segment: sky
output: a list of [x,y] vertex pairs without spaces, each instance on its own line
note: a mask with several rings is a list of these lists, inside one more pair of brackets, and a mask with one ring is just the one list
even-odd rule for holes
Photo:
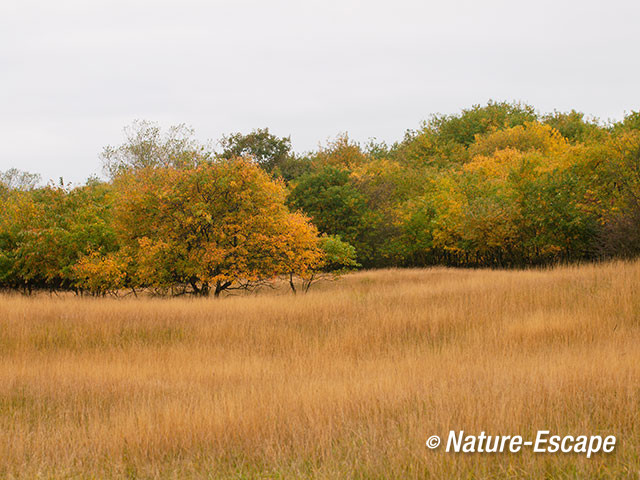
[[640,60],[637,27],[640,17],[640,2],[629,0],[444,1],[268,0],[197,1],[193,0],[98,0],[64,1],[1,0],[0,5],[0,171],[13,167],[41,174],[44,180],[62,178],[81,185],[91,175],[102,175],[100,153],[105,146],[124,142],[123,128],[137,119],[156,121],[165,126],[183,123],[193,126],[200,140],[217,140],[224,134],[268,127],[273,134],[291,137],[295,151],[311,151],[343,131],[362,143],[371,138],[392,143],[435,113],[452,113],[489,100],[526,102],[542,112],[576,109],[603,120],[622,118],[626,111],[640,110]]

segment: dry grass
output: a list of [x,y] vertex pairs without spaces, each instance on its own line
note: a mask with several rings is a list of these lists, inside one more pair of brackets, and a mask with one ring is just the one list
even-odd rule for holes
[[[0,297],[0,477],[5,478],[403,478],[637,478],[640,467],[640,263],[613,264],[518,272],[435,269],[361,272],[301,297],[273,294],[216,300],[101,299]],[[531,436],[540,428],[563,434],[616,434],[619,444],[615,451],[588,459],[572,454],[454,454],[427,450],[423,442],[432,434],[446,435],[449,430]]]

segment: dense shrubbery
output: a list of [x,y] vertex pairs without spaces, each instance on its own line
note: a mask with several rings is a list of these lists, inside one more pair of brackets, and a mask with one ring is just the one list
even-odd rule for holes
[[71,289],[101,293],[145,288],[160,293],[218,294],[228,288],[249,288],[280,276],[289,278],[292,289],[305,289],[324,272],[356,267],[447,265],[484,266],[522,266],[613,257],[634,257],[640,253],[640,113],[632,113],[618,123],[604,126],[576,112],[538,115],[533,108],[521,104],[491,103],[447,116],[436,116],[392,146],[371,142],[363,148],[344,135],[315,152],[300,157],[292,152],[289,138],[278,138],[265,129],[223,137],[221,153],[194,141],[193,132],[181,125],[164,134],[153,124],[139,123],[129,130],[127,140],[120,148],[107,147],[103,156],[109,182],[91,180],[77,188],[54,184],[38,188],[38,177],[11,169],[0,176],[0,287],[29,290],[36,288]]
[[142,124],[122,147],[105,149],[105,163],[111,176],[110,182],[91,181],[81,188],[70,188],[64,185],[35,188],[30,176],[12,170],[4,176],[13,178],[1,192],[3,209],[0,219],[0,286],[27,291],[35,289],[70,290],[100,294],[145,290],[160,294],[218,295],[224,290],[241,288],[248,289],[268,283],[278,277],[287,277],[295,293],[294,279],[302,282],[306,290],[319,276],[356,265],[354,250],[338,238],[320,234],[302,213],[289,211],[285,204],[286,188],[282,181],[273,179],[249,158],[214,158],[187,137],[191,134],[182,128],[174,129],[164,138],[153,125]]
[[342,138],[305,160],[312,170],[290,182],[289,204],[306,212],[320,231],[339,235],[357,248],[359,262],[366,266],[419,266],[437,264],[475,266],[522,266],[613,257],[633,257],[640,252],[640,114],[633,113],[617,124],[601,125],[574,111],[540,116],[531,107],[517,104],[491,103],[483,107],[477,106],[453,116],[435,116],[418,130],[408,132],[403,141],[391,146],[371,144],[363,148]]

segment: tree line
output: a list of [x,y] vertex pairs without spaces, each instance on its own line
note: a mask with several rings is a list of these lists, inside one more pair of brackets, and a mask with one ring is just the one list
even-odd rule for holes
[[285,277],[294,291],[307,290],[316,279],[361,266],[368,268],[440,265],[516,267],[617,257],[630,258],[640,254],[640,113],[634,111],[617,123],[602,123],[579,112],[540,114],[532,107],[521,103],[491,102],[450,115],[436,115],[392,145],[374,141],[361,145],[342,134],[312,153],[293,153],[290,138],[274,136],[267,128],[224,136],[216,147],[196,141],[192,130],[182,125],[164,132],[154,123],[138,122],[127,129],[123,145],[104,148],[102,158],[109,180],[90,179],[82,186],[72,187],[61,182],[41,186],[38,176],[12,169],[0,174],[0,288],[30,291],[39,289],[66,290],[96,294],[148,291],[165,295],[216,295],[234,288],[251,289]]

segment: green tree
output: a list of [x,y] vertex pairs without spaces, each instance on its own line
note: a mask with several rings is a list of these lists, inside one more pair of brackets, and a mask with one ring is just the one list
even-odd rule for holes
[[290,181],[308,171],[310,167],[309,161],[298,158],[292,153],[290,137],[279,137],[270,133],[268,128],[254,130],[248,134],[236,133],[225,136],[219,141],[223,149],[219,157],[228,159],[236,157],[252,158],[262,168],[269,173],[282,177],[286,180]]
[[305,175],[298,180],[290,193],[288,201],[293,208],[301,210],[310,216],[312,222],[321,233],[338,235],[348,243],[355,247],[359,255],[359,261],[369,255],[370,251],[365,239],[363,223],[366,216],[371,214],[366,198],[351,182],[350,173],[345,169],[334,166],[324,166],[315,172]]
[[319,247],[321,254],[320,261],[307,271],[305,275],[299,276],[301,283],[299,287],[296,286],[295,280],[293,275],[289,275],[289,284],[292,291],[295,295],[299,289],[305,293],[307,293],[312,285],[321,281],[331,280],[335,280],[345,273],[361,266],[356,260],[356,252],[353,246],[341,240],[339,236],[331,235],[324,235],[320,238]]
[[0,276],[5,285],[30,290],[35,288],[70,289],[75,286],[74,266],[81,257],[92,252],[108,252],[117,249],[116,239],[111,220],[111,190],[109,185],[90,181],[87,185],[73,189],[57,186],[49,186],[28,191],[13,191],[5,201],[0,221]]
[[490,101],[485,106],[475,105],[469,109],[463,110],[460,114],[444,115],[434,115],[417,130],[410,130],[406,132],[404,140],[394,147],[392,156],[403,163],[429,165],[442,169],[448,169],[453,165],[463,163],[469,160],[467,149],[475,140],[477,135],[482,135],[498,130],[523,125],[527,122],[535,122],[538,118],[533,107],[519,103],[498,102]]
[[606,130],[598,124],[597,119],[587,120],[584,114],[575,110],[568,112],[553,112],[542,117],[541,121],[559,131],[562,136],[572,143],[583,142],[602,139]]

